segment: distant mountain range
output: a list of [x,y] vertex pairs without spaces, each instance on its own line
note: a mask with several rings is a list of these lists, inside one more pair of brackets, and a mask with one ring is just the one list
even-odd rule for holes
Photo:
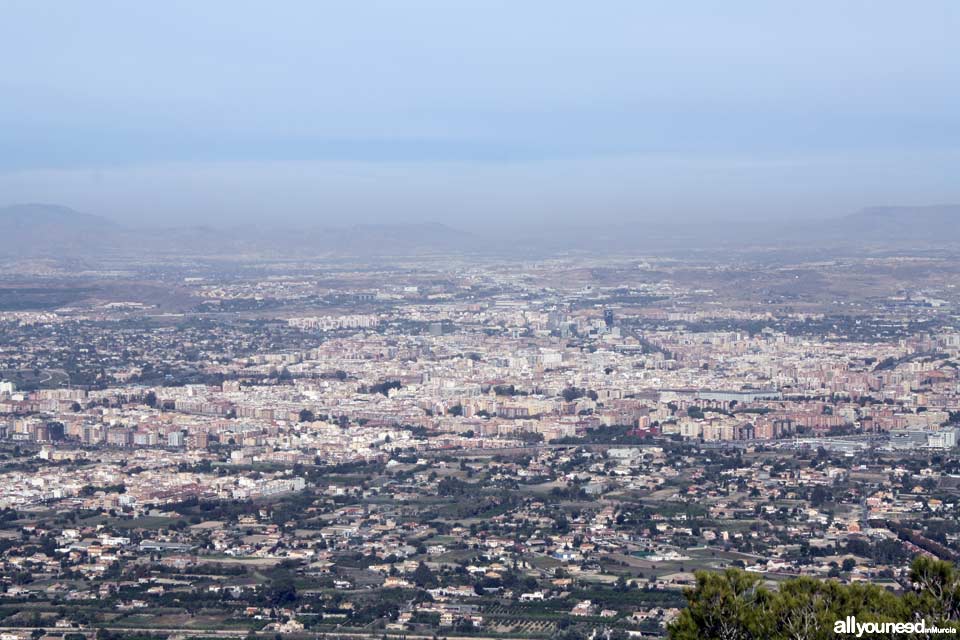
[[0,254],[19,256],[82,254],[103,247],[113,240],[120,229],[117,224],[105,218],[79,212],[64,206],[41,204],[19,204],[0,209]]
[[105,218],[80,212],[64,206],[34,203],[18,204],[0,209],[0,221],[6,229],[25,230],[31,230],[37,228],[53,228],[57,227],[70,228],[78,230],[84,227],[94,226],[106,228],[117,227],[115,223]]
[[868,239],[880,241],[901,241],[957,242],[960,238],[960,205],[952,204],[927,206],[886,206],[870,207],[842,219],[841,228],[844,232],[858,234]]
[[466,232],[438,223],[373,225],[298,229],[239,227],[176,227],[164,229],[139,229],[120,225],[108,219],[57,205],[19,204],[0,209],[0,257],[80,257],[179,254],[202,255],[264,255],[306,257],[319,255],[368,257],[437,254],[487,254],[526,255],[573,251],[592,253],[713,248],[724,246],[847,247],[883,245],[890,248],[960,244],[960,205],[872,207],[837,219],[783,223],[727,222],[694,225],[669,222],[603,225],[576,228],[563,226],[499,228],[489,234]]
[[355,225],[347,227],[298,229],[241,227],[217,228],[202,226],[140,229],[122,226],[105,218],[80,212],[59,205],[19,204],[0,209],[0,255],[23,257],[112,255],[165,254],[182,253],[204,255],[248,253],[299,254],[335,254],[366,256],[385,255],[412,255],[437,252],[455,252],[471,234],[438,223],[379,225]]

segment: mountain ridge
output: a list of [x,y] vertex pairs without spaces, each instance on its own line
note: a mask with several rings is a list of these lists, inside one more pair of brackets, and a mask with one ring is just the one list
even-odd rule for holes
[[0,208],[0,223],[23,226],[46,224],[65,224],[73,226],[79,223],[100,225],[118,228],[119,224],[107,218],[79,211],[63,205],[33,202],[35,203],[19,203]]
[[0,255],[37,256],[136,255],[140,252],[164,254],[218,254],[259,253],[300,256],[319,255],[379,256],[448,253],[480,253],[526,255],[533,251],[546,254],[568,251],[591,252],[643,250],[774,245],[847,248],[875,244],[898,247],[960,243],[960,204],[871,206],[837,218],[811,221],[731,222],[697,225],[667,221],[589,225],[581,226],[547,225],[540,227],[513,225],[506,234],[502,228],[488,232],[470,232],[439,222],[399,223],[356,223],[339,226],[288,227],[252,225],[219,228],[201,224],[155,228],[124,227],[110,219],[54,204],[26,203],[0,208],[0,228],[8,230],[0,236]]

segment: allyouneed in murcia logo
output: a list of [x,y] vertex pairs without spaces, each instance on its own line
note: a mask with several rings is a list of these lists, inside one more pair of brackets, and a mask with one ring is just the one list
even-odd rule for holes
[[956,634],[956,628],[948,627],[940,627],[930,624],[925,620],[914,622],[867,622],[863,623],[857,622],[855,616],[848,616],[844,619],[835,621],[834,626],[834,633],[839,634],[853,635],[858,638],[867,635],[881,634],[888,635],[894,633],[937,634]]

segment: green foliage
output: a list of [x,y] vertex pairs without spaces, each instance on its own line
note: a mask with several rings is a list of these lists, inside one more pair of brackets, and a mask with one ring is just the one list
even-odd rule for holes
[[385,396],[389,396],[389,391],[393,389],[400,389],[402,386],[399,380],[388,380],[383,382],[378,383],[368,386],[364,386],[360,388],[360,393],[375,394],[381,394]]
[[413,580],[420,588],[435,588],[439,583],[433,572],[425,563],[421,562],[413,574]]
[[834,637],[834,622],[854,615],[858,623],[877,622],[913,622],[923,618],[932,625],[955,626],[960,613],[960,574],[951,563],[920,556],[913,561],[911,576],[917,590],[900,595],[874,585],[844,584],[837,581],[823,581],[805,577],[784,581],[775,592],[763,586],[760,578],[735,569],[729,569],[723,573],[697,572],[697,586],[684,592],[689,605],[667,629],[670,640],[720,640],[787,639],[824,640]]
[[960,619],[960,573],[953,564],[923,556],[917,556],[911,567],[911,581],[919,587],[913,602],[918,611],[930,616],[932,620],[943,622]]
[[561,394],[566,402],[572,402],[583,397],[587,397],[595,401],[598,399],[598,395],[596,391],[577,387],[568,387],[563,390]]
[[461,496],[468,493],[476,491],[476,487],[451,476],[446,476],[439,481],[437,489],[438,495],[444,497],[454,497]]
[[276,576],[270,583],[267,589],[266,596],[269,603],[273,606],[287,606],[297,601],[297,593],[293,578],[290,574],[285,571],[278,571]]
[[774,595],[760,584],[760,578],[735,569],[729,569],[722,574],[702,572],[696,574],[697,586],[686,593],[688,606],[668,629],[670,640],[697,640],[715,638],[727,640],[735,640],[770,637],[770,612]]

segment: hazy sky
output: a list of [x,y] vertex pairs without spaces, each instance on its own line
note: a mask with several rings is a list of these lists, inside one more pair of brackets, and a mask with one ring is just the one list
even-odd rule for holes
[[0,205],[26,201],[54,202],[124,220],[150,223],[440,221],[460,226],[484,217],[494,221],[615,221],[669,218],[830,216],[874,204],[960,203],[960,4],[955,0],[693,1],[435,0],[262,2],[201,0],[125,1],[0,0]]

